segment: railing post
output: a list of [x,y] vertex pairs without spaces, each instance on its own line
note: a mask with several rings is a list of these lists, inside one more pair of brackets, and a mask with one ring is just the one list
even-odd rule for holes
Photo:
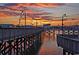
[[12,53],[12,45],[11,47],[12,42],[10,40],[8,41],[9,47],[9,55],[13,54]]
[[24,55],[27,53],[25,52],[26,50],[26,38],[24,38]]
[[22,38],[20,38],[20,45],[21,51],[20,52],[22,56]]
[[67,50],[63,49],[63,55],[66,55],[66,51]]
[[3,50],[4,54],[5,55],[6,44],[6,40],[4,43],[4,52]]
[[14,47],[13,52],[14,50],[14,55],[16,54],[16,50],[15,52],[16,48],[15,45],[16,47],[16,41],[14,37],[14,44],[13,49]]
[[18,39],[16,39],[16,55],[18,55]]
[[2,42],[0,40],[0,56],[1,54],[1,48]]

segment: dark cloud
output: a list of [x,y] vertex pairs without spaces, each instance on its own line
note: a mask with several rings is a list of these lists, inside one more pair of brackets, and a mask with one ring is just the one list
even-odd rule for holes
[[4,6],[16,6],[18,4],[16,3],[4,3]]

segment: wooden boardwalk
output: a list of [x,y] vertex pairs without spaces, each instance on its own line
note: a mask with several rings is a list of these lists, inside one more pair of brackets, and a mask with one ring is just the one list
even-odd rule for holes
[[[44,36],[43,37],[42,40],[43,40],[43,43],[39,51],[39,53],[38,53],[39,55],[62,55],[63,54],[63,49],[57,46],[57,40],[56,40],[56,36],[55,35],[56,35],[55,31],[52,31],[52,33],[51,32],[49,37],[49,33],[44,32],[44,34],[43,34]],[[50,37],[50,38],[49,38]]]

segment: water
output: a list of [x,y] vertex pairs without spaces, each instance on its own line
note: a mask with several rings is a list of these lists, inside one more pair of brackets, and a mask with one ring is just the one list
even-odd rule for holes
[[51,31],[50,36],[48,33],[44,32],[42,33],[42,37],[43,43],[38,54],[41,55],[62,55],[63,53],[62,48],[58,47],[57,45],[56,34],[59,32],[55,30],[56,31]]

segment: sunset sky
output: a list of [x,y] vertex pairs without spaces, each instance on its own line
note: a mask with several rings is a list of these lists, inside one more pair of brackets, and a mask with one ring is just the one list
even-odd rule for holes
[[[33,19],[38,18],[39,18],[41,19],[37,21],[39,25],[42,24],[46,24],[51,22],[52,25],[59,25],[57,24],[61,25],[61,19],[62,15],[66,13],[67,15],[68,16],[64,18],[68,19],[64,21],[64,24],[70,25],[70,21],[72,25],[74,24],[78,24],[79,22],[78,18],[79,20],[78,16],[79,18],[79,4],[77,3],[0,3],[0,24],[6,24],[4,23],[13,24],[18,24],[19,19],[20,17],[21,11],[19,11],[25,9],[25,11],[27,15],[26,14],[27,19],[26,17],[27,21],[27,23],[28,25],[33,24],[31,25],[35,24],[36,21]],[[21,20],[21,24],[24,24],[24,20]]]

